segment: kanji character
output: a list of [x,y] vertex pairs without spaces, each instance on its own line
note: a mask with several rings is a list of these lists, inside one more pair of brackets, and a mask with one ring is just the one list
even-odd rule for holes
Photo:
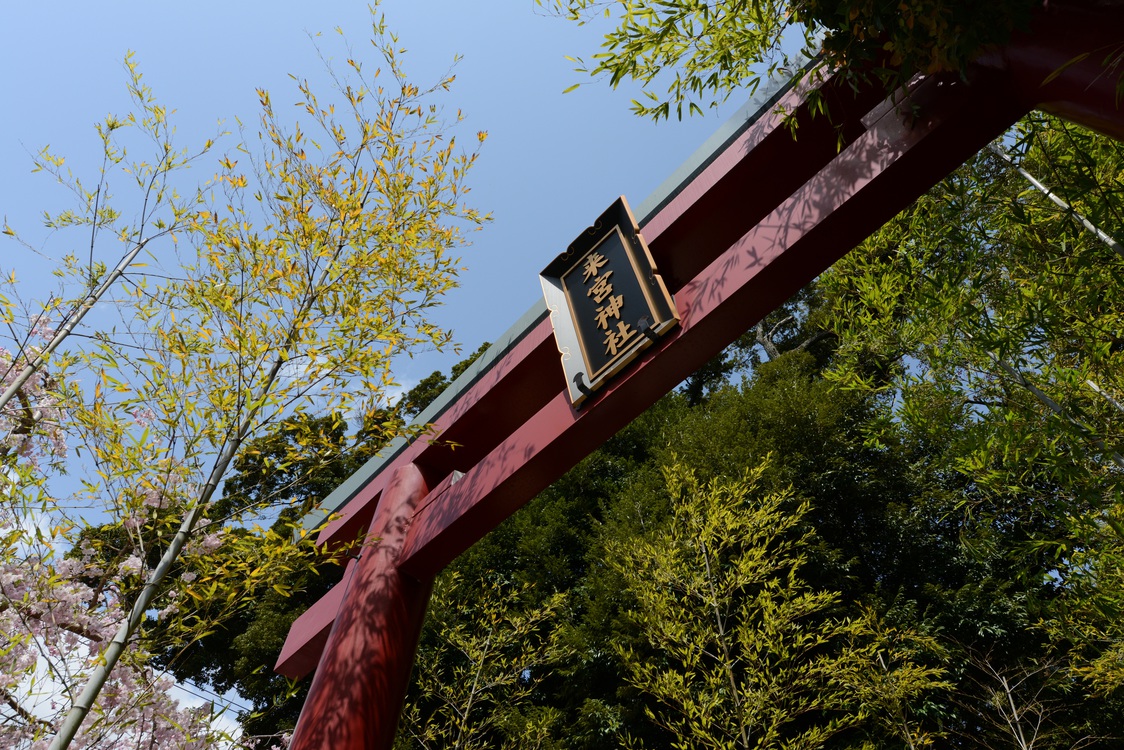
[[597,327],[603,329],[608,329],[609,325],[609,318],[619,319],[621,310],[623,306],[623,295],[617,295],[607,297],[607,302],[604,306],[597,308],[595,317]]
[[620,349],[637,333],[628,323],[622,321],[617,324],[617,330],[609,330],[603,343],[605,344],[607,353],[611,356],[615,356]]
[[598,270],[605,265],[608,261],[606,257],[598,253],[592,253],[585,258],[583,266],[583,283],[587,282],[591,276],[598,277]]
[[596,283],[587,290],[587,296],[592,296],[596,304],[601,304],[607,296],[612,294],[613,288],[609,280],[613,272],[611,270],[599,276]]

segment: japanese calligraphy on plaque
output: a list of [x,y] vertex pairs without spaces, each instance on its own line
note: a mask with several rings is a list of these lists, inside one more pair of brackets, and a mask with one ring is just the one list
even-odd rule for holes
[[674,302],[658,274],[626,201],[622,196],[540,274],[573,405],[578,405],[678,322]]

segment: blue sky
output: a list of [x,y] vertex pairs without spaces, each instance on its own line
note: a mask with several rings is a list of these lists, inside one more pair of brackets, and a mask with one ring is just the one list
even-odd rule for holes
[[[743,102],[735,101],[703,118],[656,124],[632,115],[628,105],[636,90],[613,90],[603,81],[586,83],[573,93],[562,93],[570,84],[586,81],[564,56],[591,56],[599,42],[599,31],[545,15],[532,1],[467,3],[448,0],[387,0],[380,9],[406,49],[407,72],[419,81],[434,80],[461,54],[448,107],[465,112],[464,135],[487,129],[489,136],[470,181],[476,205],[495,219],[463,252],[462,284],[438,314],[467,352],[502,333],[541,293],[536,274],[619,194],[637,206]],[[131,49],[158,98],[176,111],[177,132],[185,143],[201,141],[238,117],[251,126],[257,118],[256,86],[270,89],[276,104],[297,99],[289,73],[318,82],[324,71],[308,35],[341,27],[355,47],[365,47],[371,19],[364,5],[353,2],[199,2],[184,4],[123,0],[104,4],[70,2],[5,4],[0,21],[0,63],[5,73],[0,86],[0,215],[33,239],[43,210],[67,207],[67,195],[42,174],[31,174],[31,154],[48,143],[78,173],[95,170],[98,143],[92,126],[110,112],[125,112],[127,101],[122,57]],[[18,268],[26,284],[44,289],[49,262],[0,237],[0,269]],[[423,356],[402,362],[396,375],[406,386],[459,358],[451,354]],[[44,246],[50,256],[76,249],[55,241]],[[119,247],[105,242],[103,260],[114,261]],[[211,174],[211,163],[205,163],[199,177]]]

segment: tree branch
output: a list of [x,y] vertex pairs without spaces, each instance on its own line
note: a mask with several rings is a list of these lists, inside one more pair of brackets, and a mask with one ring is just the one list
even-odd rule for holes
[[755,341],[764,349],[769,360],[774,360],[780,356],[780,352],[772,340],[770,334],[765,333],[764,324],[764,320],[758,322],[755,328]]
[[53,730],[54,728],[52,724],[46,720],[36,716],[19,704],[15,697],[4,688],[0,688],[0,698],[20,717],[29,724],[34,725],[46,730]]

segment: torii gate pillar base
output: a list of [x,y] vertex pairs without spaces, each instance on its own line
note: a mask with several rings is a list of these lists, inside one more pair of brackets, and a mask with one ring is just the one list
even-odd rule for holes
[[338,585],[347,587],[289,749],[293,750],[363,750],[391,748],[433,582],[417,579],[398,571],[397,564],[416,507],[429,491],[421,472],[413,463],[398,468],[376,509],[367,538],[381,540],[363,548],[349,575]]

